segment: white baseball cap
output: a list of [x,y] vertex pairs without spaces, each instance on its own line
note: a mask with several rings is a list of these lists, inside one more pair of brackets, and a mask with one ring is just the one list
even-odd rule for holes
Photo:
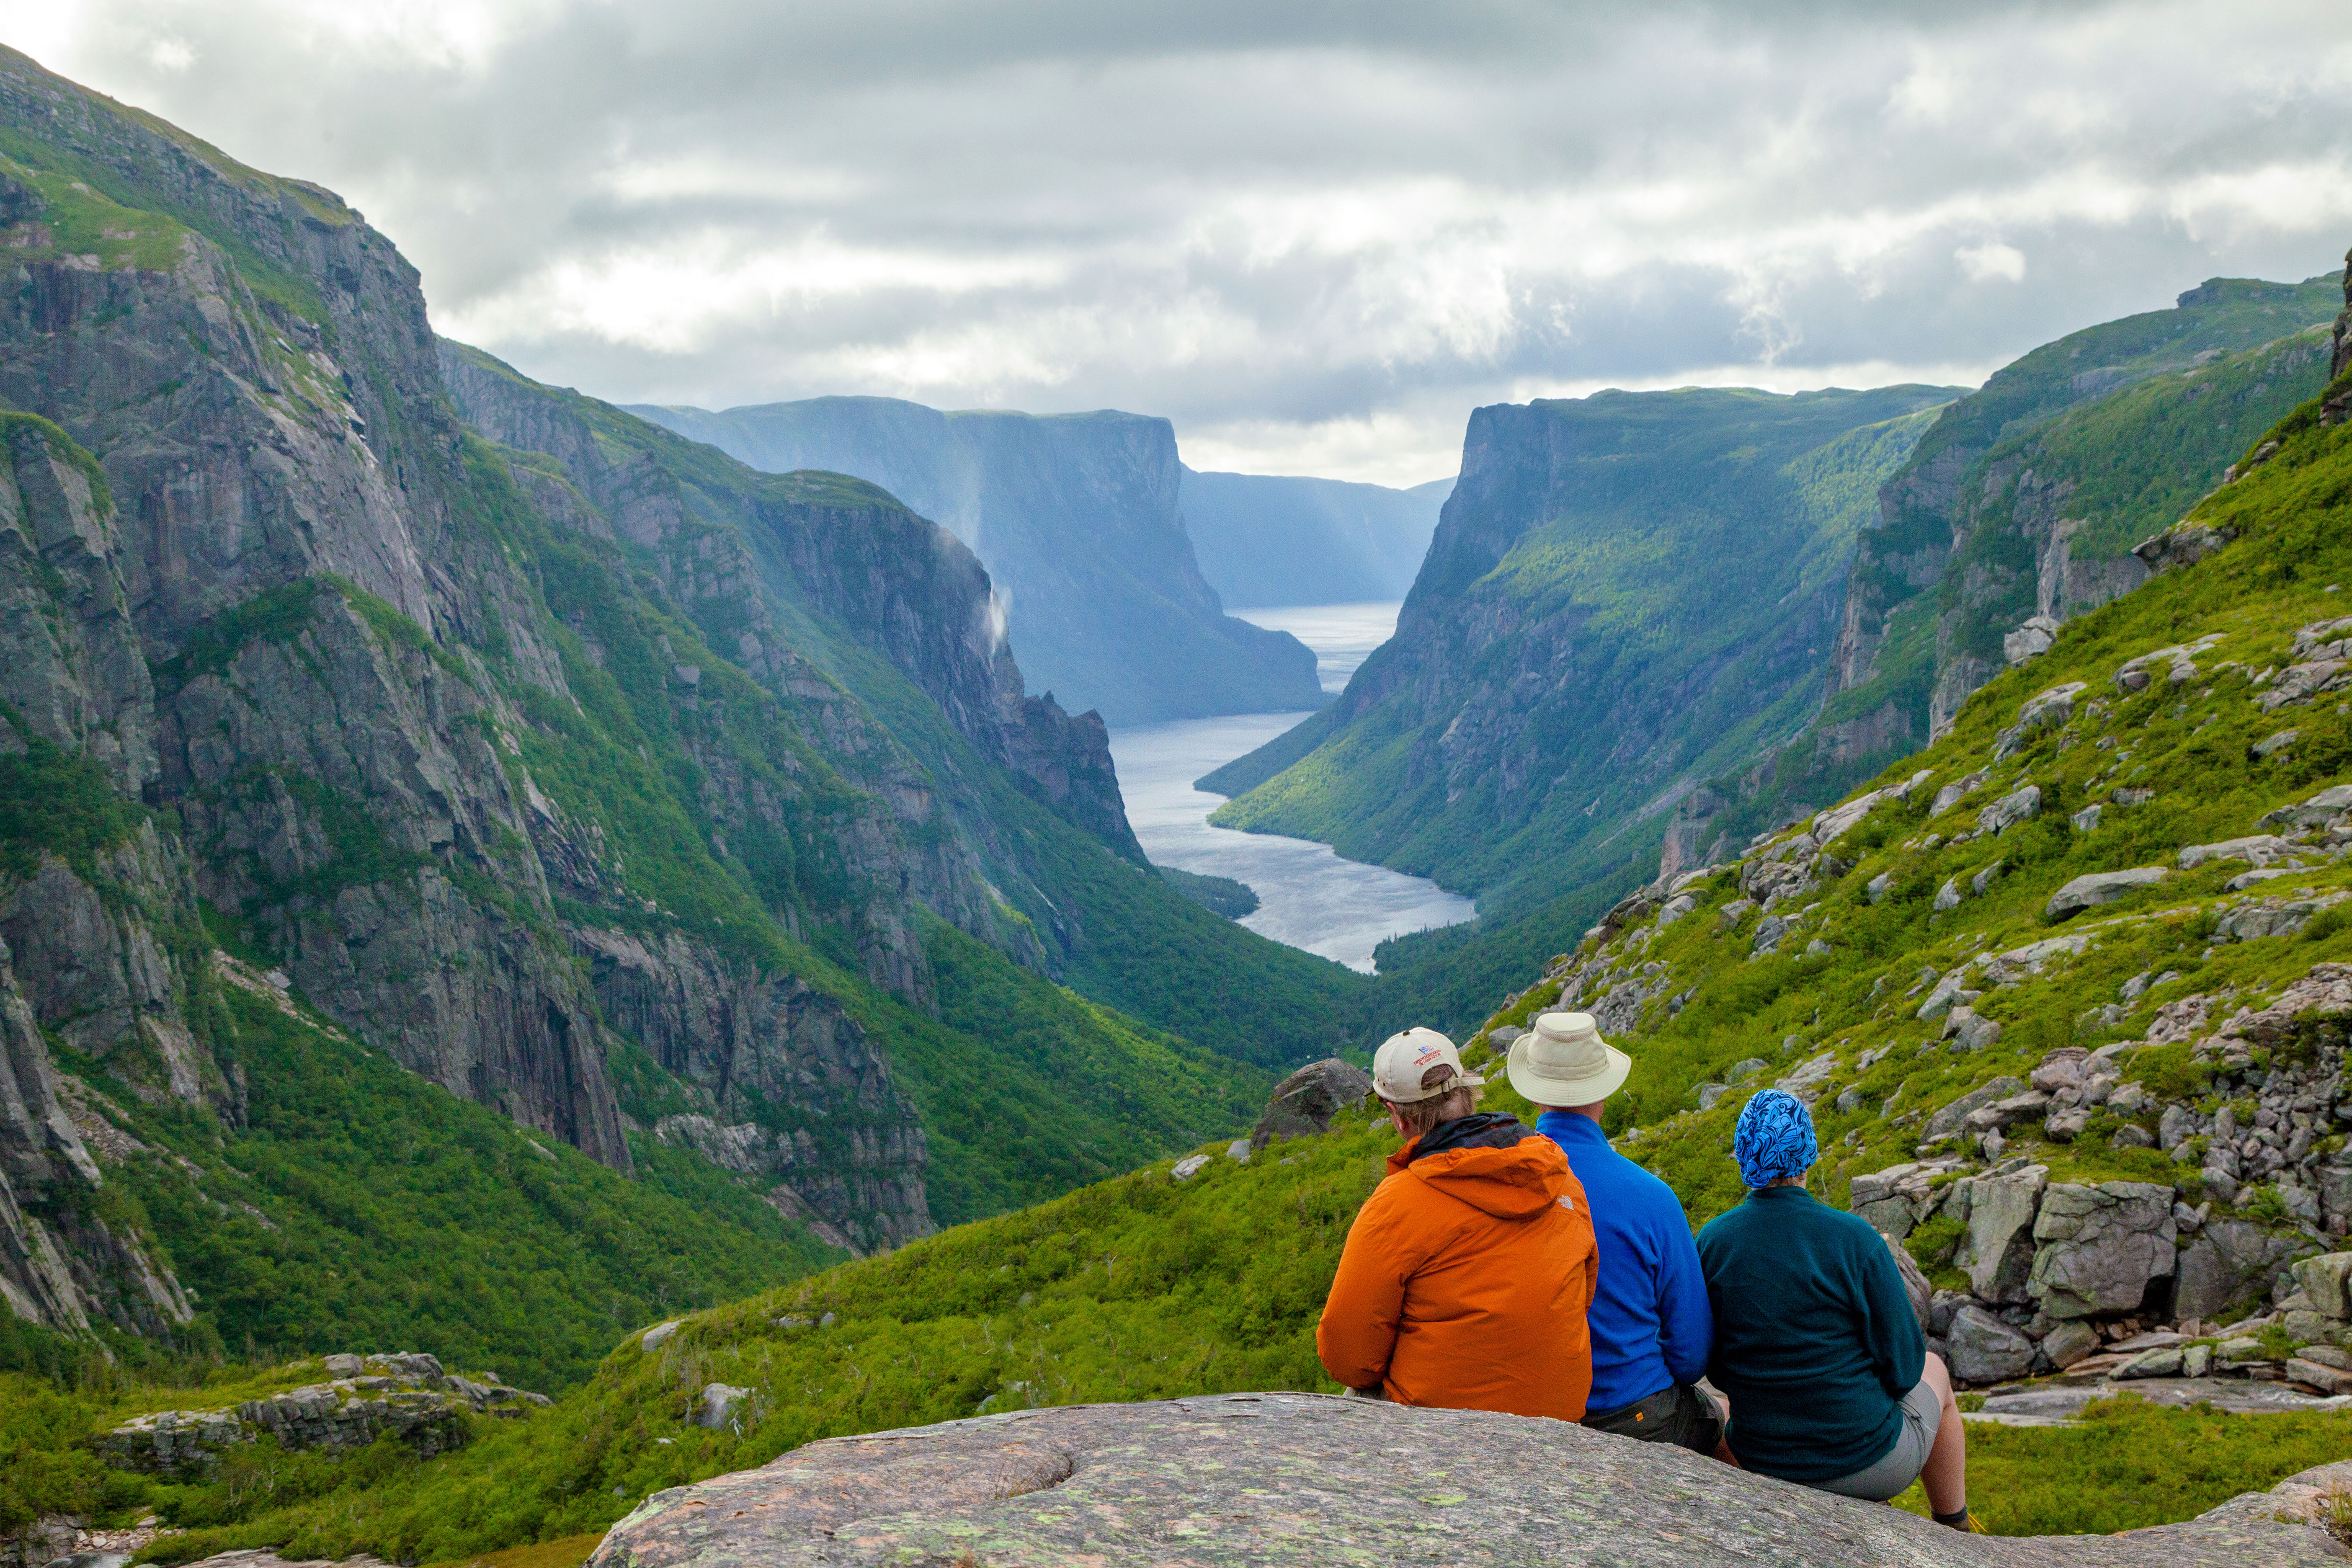
[[1584,1013],[1554,1012],[1538,1016],[1532,1028],[1511,1043],[1506,1068],[1511,1086],[1536,1106],[1570,1107],[1597,1103],[1622,1086],[1633,1064],[1629,1057],[1607,1044],[1599,1034],[1593,1017]]
[[[1382,1100],[1398,1104],[1417,1102],[1463,1088],[1483,1086],[1485,1078],[1465,1073],[1457,1048],[1445,1035],[1426,1027],[1417,1026],[1390,1037],[1379,1048],[1372,1066],[1375,1091]],[[1453,1068],[1456,1076],[1430,1088],[1423,1088],[1422,1079],[1430,1068],[1442,1065]]]

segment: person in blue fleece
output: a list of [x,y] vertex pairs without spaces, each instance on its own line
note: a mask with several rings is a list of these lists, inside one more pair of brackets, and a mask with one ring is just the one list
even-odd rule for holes
[[1926,1349],[1924,1335],[1885,1240],[1863,1218],[1814,1201],[1803,1183],[1819,1152],[1809,1109],[1784,1090],[1764,1089],[1746,1102],[1736,1125],[1732,1152],[1748,1193],[1745,1201],[1703,1226],[1697,1243],[1717,1329],[1710,1375],[1735,1404],[1726,1441],[1742,1466],[1787,1481],[1870,1501],[1885,1501],[1920,1479],[1936,1521],[1961,1531],[1978,1530],[1967,1503],[1966,1435],[1946,1363]]
[[1631,1058],[1603,1041],[1589,1014],[1549,1013],[1510,1046],[1507,1068],[1512,1087],[1540,1110],[1536,1128],[1560,1146],[1585,1193],[1599,1244],[1599,1278],[1588,1318],[1591,1337],[1592,1383],[1584,1426],[1647,1441],[1672,1443],[1703,1453],[1717,1454],[1725,1423],[1722,1407],[1694,1385],[1706,1370],[1713,1342],[1712,1314],[1699,1258],[1680,1202],[1665,1183],[1613,1151],[1600,1123],[1605,1100],[1626,1081]]

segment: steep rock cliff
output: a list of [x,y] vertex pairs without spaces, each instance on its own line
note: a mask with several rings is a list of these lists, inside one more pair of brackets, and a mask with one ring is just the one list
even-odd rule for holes
[[[123,652],[58,660],[28,678],[59,696],[16,704],[26,713],[90,703],[98,670],[119,718],[88,752],[162,807],[167,862],[184,830],[196,891],[236,904],[343,1016],[454,1089],[559,1131],[606,1161],[628,1160],[581,986],[558,951],[456,887],[450,870],[498,870],[492,846],[522,822],[512,785],[466,723],[488,705],[460,659],[400,645],[480,619],[514,574],[452,532],[449,497],[464,482],[413,268],[331,195],[251,171],[10,56],[0,58],[0,113],[18,137],[5,175],[16,288],[0,313],[0,398],[55,421],[97,464],[17,462],[18,488],[38,555],[63,574],[89,647],[108,595],[90,588],[101,558],[145,665],[171,672],[152,690]],[[41,521],[86,497],[80,518],[55,527]],[[349,591],[312,592],[325,574]]]
[[[556,457],[622,531],[671,561],[670,585],[685,603],[718,598],[717,615],[740,616],[746,626],[728,651],[757,674],[782,675],[765,663],[782,635],[759,588],[815,611],[914,682],[989,761],[1014,771],[1035,796],[1130,859],[1142,858],[1126,818],[1100,719],[1069,714],[1052,697],[1026,698],[1001,605],[978,559],[948,531],[921,520],[883,489],[814,475],[788,484],[713,459],[712,452],[592,400],[539,386],[479,351],[443,342],[442,371],[465,419],[494,441]],[[678,540],[698,513],[732,527],[693,530],[699,556],[738,556],[699,593],[682,581],[695,567]],[[824,627],[799,626],[795,630],[823,645]]]
[[1265,606],[1397,600],[1409,591],[1454,481],[1448,479],[1408,489],[1315,478],[1193,471],[1182,469],[1180,494],[1185,526],[1203,575],[1227,604]]
[[2324,383],[2325,337],[2298,331],[2326,318],[2339,282],[2334,275],[2293,285],[2217,279],[2182,294],[2176,307],[2076,331],[2017,361],[1947,412],[1885,489],[1880,526],[1864,534],[1841,619],[1831,694],[1869,691],[1878,701],[1843,703],[1820,742],[1824,753],[1840,760],[1923,743],[1948,725],[1960,702],[2009,662],[2003,639],[2034,618],[2059,623],[2134,588],[2147,574],[2130,547],[2187,510],[2250,442]]
[[[276,962],[316,1006],[411,1068],[624,1170],[632,1163],[607,1056],[616,1047],[559,907],[648,913],[597,831],[539,788],[520,742],[552,710],[586,715],[539,575],[497,531],[496,459],[469,458],[446,396],[414,269],[331,194],[260,174],[9,56],[0,58],[0,114],[16,136],[0,178],[16,287],[0,312],[0,374],[11,482],[0,488],[0,620],[9,852],[0,870],[0,933],[14,955],[8,1005],[36,1027],[11,1043],[23,1113],[6,1116],[12,1305],[68,1329],[104,1315],[152,1332],[188,1317],[187,1304],[91,1206],[103,1178],[54,1133],[42,1029],[138,1092],[241,1113],[241,1052],[213,995],[200,900]],[[843,930],[874,982],[920,999],[924,970],[901,868],[936,831],[889,820],[894,780],[842,789],[824,758],[886,745],[844,695],[823,679],[797,762],[830,808],[782,910]],[[819,1219],[869,1247],[928,1230],[918,1119],[846,1018],[840,1050],[856,1062],[854,1128],[829,1090],[764,1113],[808,1121],[793,1162]],[[757,833],[775,793],[723,742],[696,760],[718,832]],[[708,540],[670,537],[672,557],[734,567]],[[967,918],[991,917],[984,879],[962,867]],[[705,935],[690,964],[746,971]],[[698,704],[688,668],[666,694],[685,710]]]
[[[215,1289],[286,1233],[349,1235],[348,1215],[304,1214],[301,1181],[278,1192],[279,1219],[236,1230],[239,1198],[181,1194],[157,1131],[203,1123],[262,1144],[364,1111],[279,1034],[288,1016],[627,1173],[642,1162],[668,1199],[730,1179],[845,1246],[875,1249],[1047,1193],[1231,1122],[1257,1078],[1202,1046],[1270,1063],[1326,1050],[1336,977],[1170,895],[1135,849],[1099,721],[1025,694],[984,572],[965,547],[870,486],[833,476],[769,477],[621,413],[451,351],[480,433],[454,406],[412,268],[330,192],[268,176],[8,55],[0,56],[0,226],[15,289],[0,313],[0,939],[9,945],[13,1099],[0,1123],[9,1304],[50,1324],[173,1332],[189,1316],[154,1237],[203,1248],[208,1297],[188,1333],[212,1333]],[[81,1086],[121,1110],[78,1121],[87,1169],[50,1112]],[[768,1212],[713,1245],[732,1269],[779,1237]],[[478,1177],[509,1155],[418,1112]],[[239,1299],[250,1327],[297,1343],[308,1329],[278,1304]],[[1057,988],[1048,974],[1187,1032],[1188,1044]],[[224,991],[222,944],[247,962],[249,985]],[[1011,1049],[1034,1071],[998,1082],[985,1069]],[[654,1293],[701,1288],[690,1266]]]
[[1705,839],[1728,853],[1757,831],[1792,822],[1941,733],[1970,694],[2008,666],[2039,657],[2062,624],[2140,585],[2150,571],[2134,547],[2188,511],[2260,435],[2322,384],[2329,342],[2321,319],[2337,294],[2333,276],[2291,285],[2217,279],[2182,294],[2176,307],[2086,329],[2033,351],[1947,410],[1880,494],[1878,519],[1861,537],[1841,615],[1820,712],[1806,731],[1718,783],[1708,812],[1675,828],[1669,844]]
[[767,471],[828,470],[871,480],[968,542],[992,577],[1032,685],[1057,694],[1071,710],[1097,710],[1110,724],[1320,705],[1312,654],[1294,638],[1229,617],[1198,566],[1179,506],[1180,473],[1172,428],[1166,420],[1112,412],[1045,416],[988,411],[946,413],[892,399],[833,397],[720,411],[636,405],[631,411]]
[[1479,409],[1469,423],[1462,470],[1391,641],[1368,659],[1332,707],[1267,747],[1202,779],[1203,787],[1240,796],[1218,812],[1221,824],[1324,838],[1348,855],[1426,874],[1478,895],[1486,913],[1530,903],[1652,855],[1664,814],[1696,784],[1803,723],[1828,652],[1852,540],[1880,478],[1901,462],[1944,390],[1903,387],[1782,396],[1735,390],[1623,395]]

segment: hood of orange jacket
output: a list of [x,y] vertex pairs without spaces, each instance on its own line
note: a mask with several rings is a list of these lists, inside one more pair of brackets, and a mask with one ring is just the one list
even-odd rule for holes
[[1447,1121],[1390,1156],[1387,1163],[1390,1173],[1402,1172],[1443,1194],[1501,1219],[1530,1220],[1556,1205],[1575,1182],[1564,1159],[1553,1159],[1538,1144],[1549,1142],[1507,1114],[1484,1113]]

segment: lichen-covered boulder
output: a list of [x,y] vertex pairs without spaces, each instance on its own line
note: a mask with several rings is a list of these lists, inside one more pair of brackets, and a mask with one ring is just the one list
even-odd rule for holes
[[1931,1116],[1921,1134],[1926,1142],[1932,1142],[1961,1131],[1968,1116],[1978,1109],[2025,1091],[2028,1086],[2023,1079],[2005,1075],[1990,1080],[1979,1088],[1947,1103]]
[[2336,1252],[2305,1258],[2293,1266],[2294,1282],[2309,1303],[2311,1310],[2323,1317],[2340,1321],[2352,1318],[2352,1253]]
[[158,1411],[134,1418],[99,1437],[94,1447],[117,1468],[169,1474],[209,1473],[225,1449],[271,1435],[283,1448],[358,1448],[388,1434],[426,1458],[463,1446],[470,1435],[469,1415],[520,1415],[527,1405],[547,1406],[547,1397],[494,1382],[486,1384],[446,1373],[436,1358],[418,1352],[360,1356],[339,1354],[327,1358],[330,1370],[359,1369],[358,1373],[243,1402],[231,1409]]
[[2139,889],[2162,880],[2167,874],[2166,867],[2145,867],[2082,875],[2069,881],[2053,893],[2045,909],[2046,917],[2059,920],[2089,908],[2114,902]]
[[1961,1308],[1954,1318],[1947,1337],[1947,1357],[1952,1375],[1972,1384],[1993,1383],[2026,1375],[2032,1364],[2035,1346],[2027,1336],[1974,1304]]
[[1249,1140],[1252,1150],[1262,1148],[1276,1139],[1326,1133],[1339,1112],[1361,1102],[1372,1090],[1372,1081],[1368,1072],[1333,1057],[1312,1063],[1291,1073],[1276,1086]]
[[2152,1280],[2172,1277],[2176,1268],[2176,1222],[2172,1214],[2173,1192],[2169,1186],[2145,1183],[2053,1184],[2043,1195],[2033,1230],[2036,1249],[2027,1291],[2051,1317],[2064,1319],[2138,1309]]
[[2267,1298],[2280,1271],[2305,1244],[2294,1237],[2279,1236],[2247,1221],[2219,1218],[2208,1221],[2178,1257],[2173,1310],[2175,1318],[2211,1321],[2223,1319],[2233,1309]]
[[1953,1214],[1965,1221],[1967,1231],[1952,1261],[1969,1276],[1971,1292],[1979,1300],[1994,1303],[2021,1303],[2030,1299],[2028,1284],[2035,1258],[2034,1235],[2038,1211],[2047,1184],[2047,1167],[2036,1164],[2001,1177],[1974,1178],[1959,1183],[1948,1204]]
[[1943,1201],[1944,1194],[1934,1186],[1935,1177],[1954,1168],[1950,1163],[1908,1163],[1853,1177],[1848,1199],[1850,1210],[1893,1241],[1901,1241]]
[[1901,1510],[1790,1485],[1668,1446],[1644,1444],[1556,1421],[1306,1394],[1260,1394],[1034,1410],[809,1444],[761,1468],[656,1494],[611,1530],[591,1568],[803,1568],[969,1563],[1001,1568],[1351,1564],[1547,1564],[1665,1568],[1719,1563],[1801,1563],[1809,1568],[2313,1568],[2344,1562],[2326,1532],[2300,1521],[2307,1486],[2283,1500],[2284,1523],[2242,1498],[2210,1518],[2119,1536],[2010,1538],[1961,1534]]

